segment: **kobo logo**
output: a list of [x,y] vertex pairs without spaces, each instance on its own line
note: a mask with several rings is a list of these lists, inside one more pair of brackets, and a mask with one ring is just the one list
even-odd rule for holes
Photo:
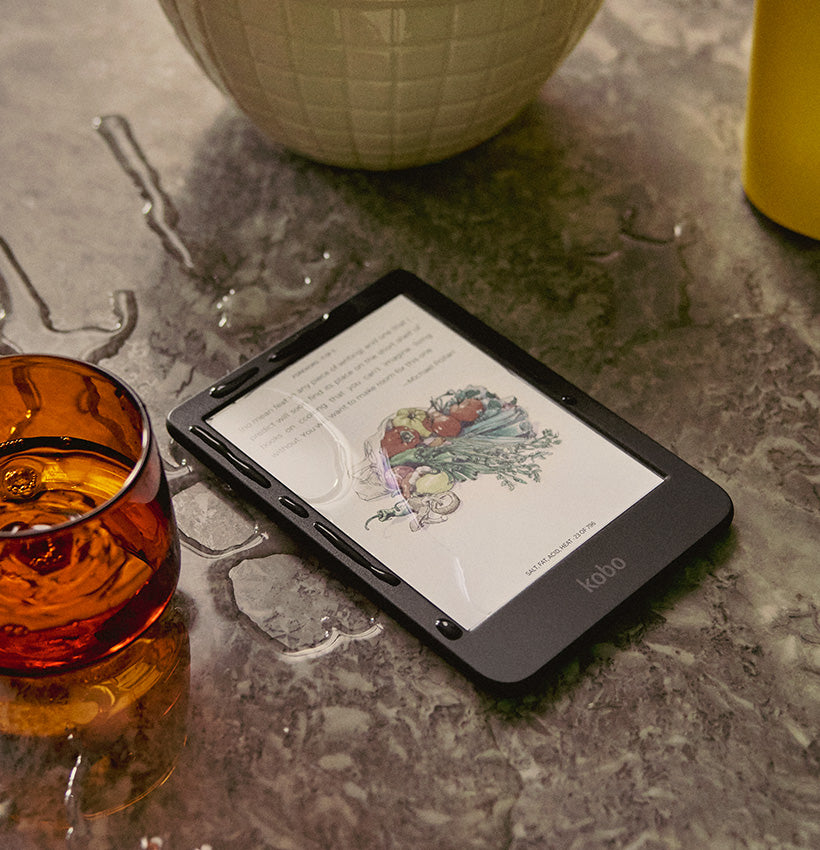
[[614,576],[617,572],[626,568],[626,561],[618,557],[614,557],[609,563],[602,565],[596,565],[596,567],[589,577],[585,579],[576,578],[576,581],[586,590],[591,593],[606,583],[608,579]]

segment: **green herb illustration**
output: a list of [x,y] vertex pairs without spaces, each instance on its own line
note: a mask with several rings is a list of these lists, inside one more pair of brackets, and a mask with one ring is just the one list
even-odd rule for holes
[[460,485],[484,475],[494,476],[502,486],[512,489],[517,485],[541,481],[541,463],[561,441],[556,433],[548,429],[536,433],[526,412],[514,398],[503,399],[483,387],[469,386],[456,391],[451,390],[431,400],[428,407],[403,407],[383,422],[379,433],[365,445],[366,460],[359,471],[359,495],[363,498],[391,497],[396,501],[388,508],[382,508],[367,520],[366,528],[374,522],[386,522],[402,516],[410,516],[413,530],[444,521],[458,509],[461,499],[456,491]]

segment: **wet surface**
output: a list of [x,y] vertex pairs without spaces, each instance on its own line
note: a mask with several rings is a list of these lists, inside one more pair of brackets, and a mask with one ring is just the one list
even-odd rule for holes
[[[498,137],[455,160],[406,172],[371,174],[318,166],[268,143],[222,99],[189,59],[159,9],[111,0],[92,13],[80,0],[7,5],[0,43],[0,194],[0,353],[38,351],[84,357],[117,373],[144,397],[160,438],[183,540],[183,575],[165,627],[148,641],[152,656],[117,671],[100,668],[36,693],[0,678],[0,845],[11,850],[67,846],[135,850],[155,839],[164,850],[199,848],[679,848],[810,848],[820,845],[820,639],[817,546],[820,476],[820,247],[758,217],[743,198],[739,172],[752,3],[738,0],[693,4],[609,0],[573,55],[531,106]],[[323,564],[164,437],[163,418],[175,404],[396,266],[412,270],[724,485],[736,502],[736,522],[728,539],[651,596],[641,599],[530,696],[505,700],[482,693],[337,578]]]

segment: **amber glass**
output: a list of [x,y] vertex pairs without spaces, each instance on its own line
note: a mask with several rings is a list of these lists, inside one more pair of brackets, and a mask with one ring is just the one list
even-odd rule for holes
[[0,669],[28,673],[45,672],[98,660],[128,645],[159,617],[176,588],[179,572],[179,546],[169,492],[146,410],[134,393],[106,371],[78,361],[42,355],[0,356]]

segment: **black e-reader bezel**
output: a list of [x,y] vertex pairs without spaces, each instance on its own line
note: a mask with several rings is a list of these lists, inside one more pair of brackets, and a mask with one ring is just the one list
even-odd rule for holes
[[[293,531],[307,537],[388,612],[482,684],[512,686],[528,680],[659,573],[732,523],[733,502],[721,487],[411,273],[399,269],[387,275],[290,338],[251,359],[212,386],[175,408],[168,416],[167,427],[172,437],[241,493]],[[544,572],[496,612],[473,628],[463,628],[447,611],[441,610],[301,497],[216,431],[208,421],[219,411],[304,358],[367,315],[403,295],[657,475],[662,479],[651,491]]]

